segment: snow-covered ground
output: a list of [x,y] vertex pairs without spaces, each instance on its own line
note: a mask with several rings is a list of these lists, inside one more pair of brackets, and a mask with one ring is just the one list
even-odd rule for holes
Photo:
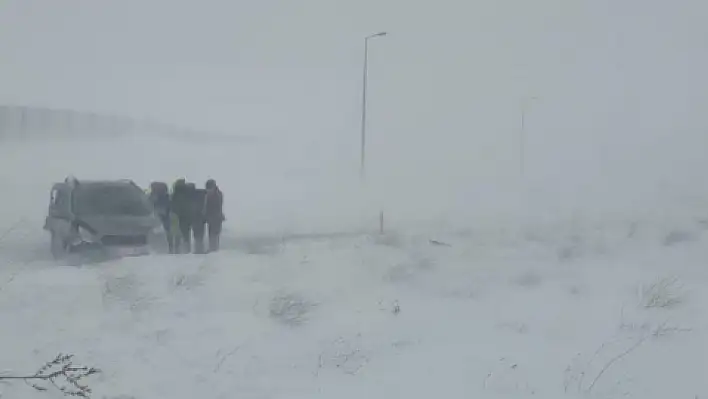
[[[708,238],[697,230],[670,245],[640,231],[620,242],[594,236],[559,242],[549,237],[510,237],[495,244],[474,235],[438,237],[385,235],[275,243],[245,251],[226,251],[206,256],[163,256],[127,259],[109,264],[62,268],[47,262],[5,264],[0,274],[0,344],[4,371],[29,374],[60,352],[76,354],[76,360],[104,371],[87,380],[97,398],[273,398],[508,397],[632,397],[641,398],[702,397],[708,390],[703,373],[708,365],[708,324],[705,316]],[[1,386],[5,398],[59,397],[54,393],[40,393],[21,383]]]
[[[0,266],[0,371],[6,375],[28,375],[60,353],[74,354],[76,362],[100,368],[103,372],[85,379],[95,398],[426,398],[579,397],[608,398],[701,398],[708,394],[708,383],[703,375],[708,366],[708,268],[708,233],[696,209],[680,213],[494,225],[490,222],[464,229],[407,228],[398,213],[378,235],[376,206],[355,207],[367,196],[352,198],[354,191],[331,184],[338,171],[304,167],[295,175],[271,167],[290,153],[228,147],[136,139],[87,143],[17,143],[2,147],[0,176],[5,204],[1,215]],[[48,259],[47,239],[41,230],[50,184],[69,173],[87,177],[133,177],[142,185],[154,178],[172,179],[181,174],[198,182],[214,176],[226,191],[228,220],[223,252],[208,255],[154,256],[76,267],[58,266]],[[53,386],[41,393],[21,381],[0,382],[2,398],[57,398],[62,396]]]

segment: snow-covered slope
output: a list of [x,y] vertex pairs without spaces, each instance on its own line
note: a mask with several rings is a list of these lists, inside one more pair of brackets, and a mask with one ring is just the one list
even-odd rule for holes
[[[602,253],[579,241],[577,256],[561,251],[559,242],[529,242],[508,246],[481,243],[470,236],[435,237],[441,242],[431,243],[426,236],[367,236],[294,242],[204,256],[163,256],[129,259],[109,264],[80,267],[58,267],[49,263],[5,264],[0,272],[0,347],[3,369],[14,374],[30,373],[59,352],[75,353],[77,362],[101,368],[103,373],[86,379],[96,398],[320,398],[539,397],[634,397],[638,398],[701,397],[708,391],[705,377],[708,320],[705,316],[708,241],[703,235],[666,247],[660,242]],[[5,397],[59,397],[56,393],[40,393],[21,383],[0,386]]]

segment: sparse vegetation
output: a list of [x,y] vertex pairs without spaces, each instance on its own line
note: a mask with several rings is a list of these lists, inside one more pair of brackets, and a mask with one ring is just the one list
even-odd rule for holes
[[514,283],[522,287],[527,288],[532,288],[537,286],[541,284],[542,279],[538,272],[532,270],[528,270],[515,277],[513,280]]
[[37,391],[47,391],[52,387],[60,392],[65,396],[70,396],[86,398],[90,398],[91,390],[88,386],[81,383],[82,379],[101,372],[99,369],[93,367],[77,366],[72,363],[73,355],[58,354],[54,359],[48,362],[41,367],[32,375],[0,375],[0,381],[17,380],[22,380]]
[[676,230],[668,233],[664,238],[663,243],[665,246],[669,246],[694,240],[696,236],[692,233],[687,231]]
[[683,302],[683,298],[684,294],[683,287],[680,281],[677,277],[664,277],[651,284],[641,287],[640,292],[640,303],[645,308],[668,308],[673,307]]
[[[582,354],[578,353],[571,363],[566,369],[564,375],[564,389],[567,394],[574,389],[577,393],[591,394],[605,374],[618,363],[631,354],[649,340],[666,336],[672,333],[690,331],[690,329],[671,327],[666,322],[662,324],[640,329],[643,333],[638,337],[619,337],[603,342],[589,358],[583,359]],[[614,344],[622,348],[609,355],[605,355]],[[612,385],[616,389],[620,389],[623,381],[618,381]],[[620,328],[626,330],[624,322]],[[624,344],[621,342],[630,342]]]
[[275,296],[270,302],[269,312],[270,317],[284,324],[292,326],[300,325],[307,321],[307,315],[316,305],[295,294],[284,294]]
[[318,360],[317,369],[314,375],[319,375],[320,370],[327,368],[331,368],[339,370],[350,375],[355,375],[364,367],[368,364],[370,360],[368,355],[360,348],[360,334],[350,339],[340,337],[330,343],[324,351],[319,355]]

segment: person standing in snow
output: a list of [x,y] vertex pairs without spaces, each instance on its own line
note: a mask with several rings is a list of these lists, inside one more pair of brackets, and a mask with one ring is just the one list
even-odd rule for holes
[[187,253],[191,253],[191,235],[190,200],[190,192],[185,179],[181,178],[174,182],[170,203],[170,208],[177,221],[177,229],[175,233],[176,238],[174,248],[174,253],[183,253],[182,248],[183,243]]
[[152,182],[150,185],[149,197],[152,203],[156,215],[160,220],[164,229],[167,241],[169,253],[173,253],[174,249],[174,239],[170,221],[170,198],[167,184],[163,182]]
[[196,254],[205,254],[204,244],[204,240],[206,225],[204,210],[204,206],[206,194],[206,189],[197,189],[194,183],[187,183],[189,195],[189,207],[191,230],[194,242],[193,247],[193,252]]
[[206,194],[204,204],[204,214],[208,229],[209,252],[215,252],[219,250],[220,242],[220,236],[223,222],[225,221],[225,217],[223,213],[223,194],[218,187],[214,179],[209,179],[206,183]]

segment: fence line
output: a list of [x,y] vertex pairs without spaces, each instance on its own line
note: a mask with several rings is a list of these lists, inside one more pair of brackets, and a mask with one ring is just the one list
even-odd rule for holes
[[222,134],[143,119],[138,119],[124,116],[99,114],[92,112],[75,110],[15,105],[0,105],[0,140],[7,139],[14,139],[18,140],[57,137],[115,137],[138,133],[165,135],[181,138],[203,138],[216,137],[242,140],[253,140],[247,136],[238,136]]

